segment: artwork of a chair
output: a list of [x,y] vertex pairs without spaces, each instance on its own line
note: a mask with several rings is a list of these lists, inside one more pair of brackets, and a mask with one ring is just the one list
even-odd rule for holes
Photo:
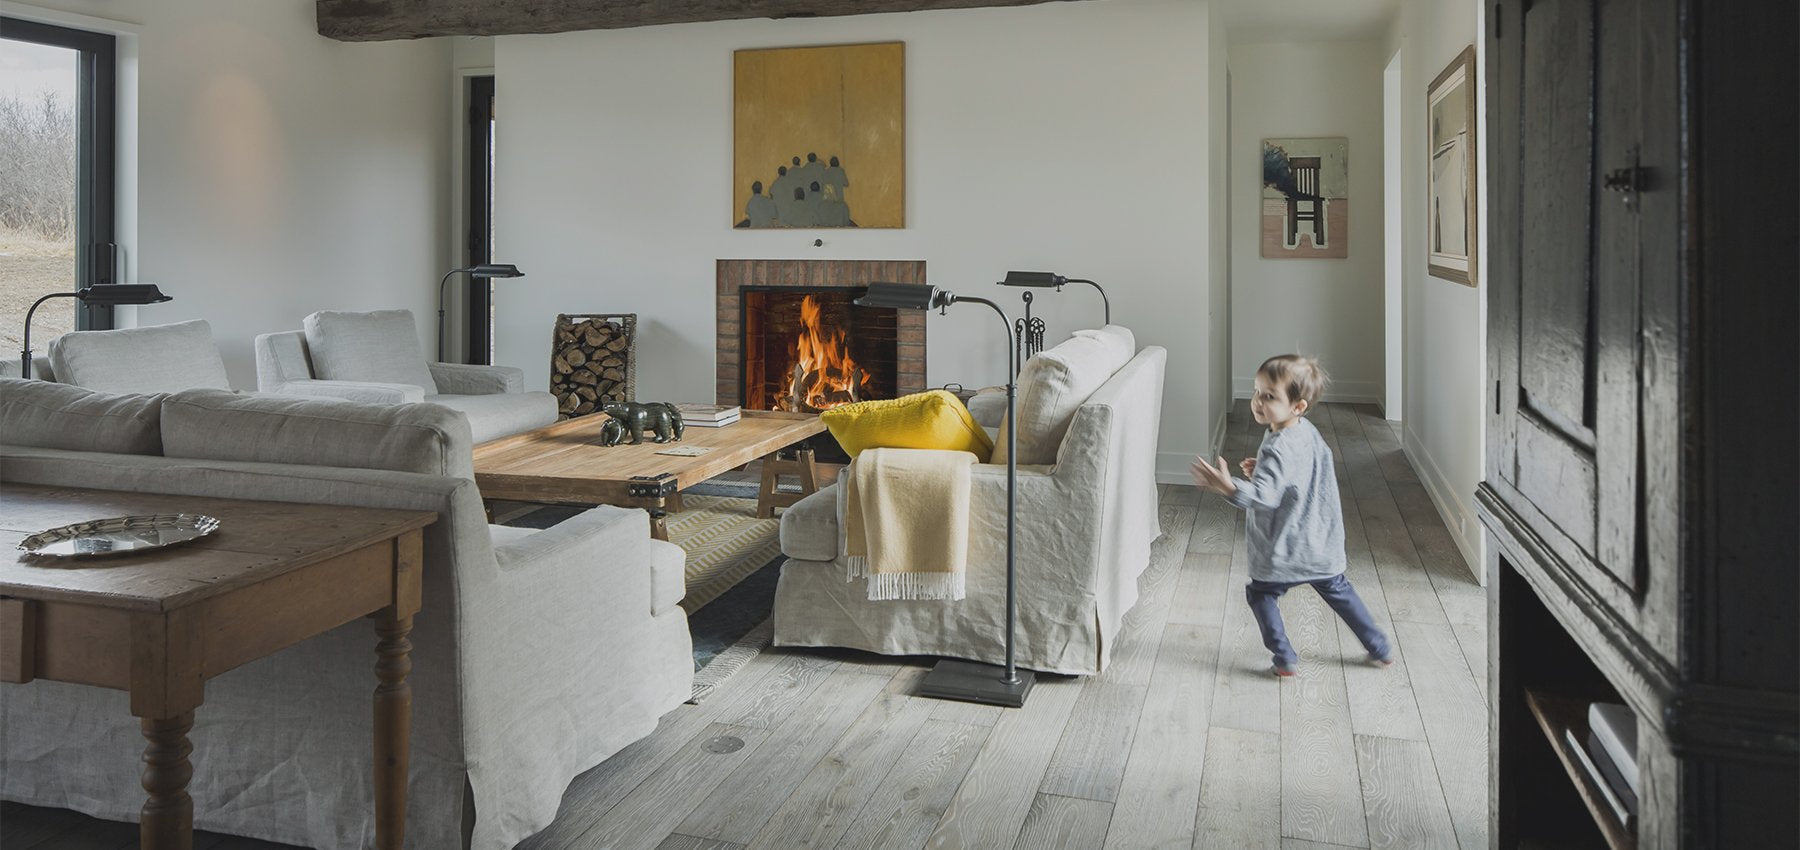
[[1320,169],[1321,159],[1317,157],[1291,157],[1289,163],[1297,191],[1287,197],[1287,219],[1288,229],[1286,242],[1289,247],[1297,245],[1299,223],[1303,221],[1310,222],[1314,236],[1315,247],[1323,247],[1327,240],[1323,198],[1320,193]]

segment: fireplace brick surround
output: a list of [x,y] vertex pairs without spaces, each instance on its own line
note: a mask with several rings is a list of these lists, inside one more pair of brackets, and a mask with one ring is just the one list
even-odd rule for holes
[[[925,283],[925,261],[793,260],[718,260],[716,298],[716,404],[741,405],[742,365],[741,290],[746,287],[812,287],[845,288],[865,287],[874,282]],[[925,390],[926,317],[924,311],[899,311],[896,316],[896,384],[900,396]]]

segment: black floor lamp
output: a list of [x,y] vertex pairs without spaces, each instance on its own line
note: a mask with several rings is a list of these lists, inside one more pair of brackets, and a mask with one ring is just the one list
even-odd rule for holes
[[446,344],[445,297],[448,280],[454,275],[465,272],[474,279],[519,278],[525,276],[514,264],[484,264],[465,268],[454,269],[446,273],[440,281],[438,316],[438,335],[437,362],[443,362],[445,357]]
[[109,284],[86,287],[74,292],[51,293],[37,299],[27,312],[23,332],[21,358],[21,377],[28,379],[33,378],[32,353],[30,342],[30,333],[33,316],[39,305],[52,298],[73,297],[90,306],[107,306],[140,305],[170,301],[173,297],[161,292],[156,284]]
[[953,659],[941,659],[921,684],[920,696],[1021,708],[1036,679],[1031,671],[1018,670],[1015,663],[1016,587],[1016,428],[1011,425],[1016,413],[1016,367],[1012,324],[997,304],[984,298],[955,295],[929,285],[879,282],[870,284],[867,293],[853,302],[860,306],[919,310],[942,309],[959,302],[985,303],[997,313],[1007,334],[1008,367],[1007,485],[1006,600],[1005,666],[999,666]]
[[1040,272],[1009,271],[1000,285],[1019,287],[1051,287],[1060,292],[1062,286],[1071,283],[1083,283],[1094,287],[1101,295],[1103,302],[1103,322],[1110,325],[1110,304],[1102,287],[1093,280],[1069,278],[1052,273]]

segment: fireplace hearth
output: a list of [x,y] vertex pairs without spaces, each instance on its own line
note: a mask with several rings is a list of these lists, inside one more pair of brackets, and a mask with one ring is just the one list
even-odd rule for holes
[[897,396],[897,358],[896,310],[858,307],[851,302],[867,288],[795,287],[746,287],[741,292],[743,403],[746,408],[812,413],[858,401],[891,398]]

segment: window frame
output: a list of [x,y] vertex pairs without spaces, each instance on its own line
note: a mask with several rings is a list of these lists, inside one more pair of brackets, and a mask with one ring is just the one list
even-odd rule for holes
[[[77,51],[77,143],[76,288],[117,283],[116,204],[117,41],[114,35],[10,17],[0,17],[3,39],[71,49]],[[76,330],[101,330],[114,328],[114,308],[78,303]]]
[[[489,264],[492,259],[491,233],[492,227],[493,145],[495,77],[489,75],[469,77],[467,204],[466,266]],[[492,361],[492,312],[491,283],[488,279],[471,277],[468,281],[464,363],[490,365]]]

